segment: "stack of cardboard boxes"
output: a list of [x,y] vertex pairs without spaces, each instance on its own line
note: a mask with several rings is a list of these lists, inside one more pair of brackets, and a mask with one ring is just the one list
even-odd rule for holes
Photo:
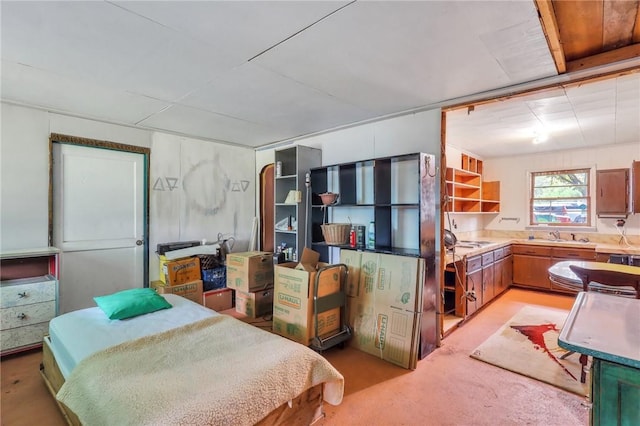
[[251,318],[256,318],[271,314],[273,309],[273,292],[274,280],[273,253],[269,252],[251,251],[253,252],[229,253],[226,258],[227,268],[227,288],[235,290],[235,297],[236,311]]
[[158,281],[152,281],[150,285],[153,288],[159,293],[164,294],[170,293],[179,295],[217,311],[222,311],[232,308],[233,304],[233,291],[224,287],[225,283],[223,284],[223,288],[218,288],[208,291],[204,291],[203,284],[202,268],[200,257],[196,256],[191,256],[175,259],[169,259],[163,254],[159,254],[160,273]]

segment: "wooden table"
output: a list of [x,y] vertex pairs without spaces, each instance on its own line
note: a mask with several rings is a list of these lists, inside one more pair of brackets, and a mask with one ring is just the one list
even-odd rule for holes
[[[582,282],[571,270],[568,266],[575,265],[584,268],[598,270],[609,270],[633,274],[640,276],[640,267],[600,262],[588,261],[572,261],[559,262],[551,266],[548,270],[550,280],[558,286],[578,292],[583,290],[583,286]],[[636,294],[634,287],[613,287],[591,282],[590,287],[590,291],[597,291],[599,292],[634,298]]]
[[593,357],[591,369],[591,400],[593,404],[590,418],[592,425],[640,425],[640,347],[640,300],[596,292],[580,292],[557,340],[560,347]]

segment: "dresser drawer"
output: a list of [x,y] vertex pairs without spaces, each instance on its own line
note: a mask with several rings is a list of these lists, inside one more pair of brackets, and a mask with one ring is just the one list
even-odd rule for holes
[[4,352],[5,351],[11,349],[19,348],[23,346],[32,345],[42,343],[44,337],[48,332],[48,320],[47,322],[20,327],[2,331],[0,335],[0,351]]
[[0,310],[0,330],[5,330],[18,327],[22,327],[48,321],[55,317],[55,301],[47,301],[49,302],[38,303],[27,305],[4,308]]
[[55,300],[56,296],[56,279],[52,276],[44,276],[40,277],[28,278],[3,281],[0,284],[0,308],[4,308],[38,303],[48,301]]

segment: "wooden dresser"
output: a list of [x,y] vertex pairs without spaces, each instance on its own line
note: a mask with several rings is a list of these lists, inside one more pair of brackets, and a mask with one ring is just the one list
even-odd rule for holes
[[58,290],[59,250],[52,247],[47,247],[40,249],[22,250],[0,253],[0,272],[1,276],[0,287],[0,355],[5,355],[41,346],[43,338],[48,331],[49,320],[56,316],[58,311]]

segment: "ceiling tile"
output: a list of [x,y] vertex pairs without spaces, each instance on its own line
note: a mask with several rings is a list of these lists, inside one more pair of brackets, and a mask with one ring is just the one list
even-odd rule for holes
[[2,73],[1,77],[2,99],[29,105],[33,105],[59,112],[64,112],[85,117],[125,124],[133,125],[156,111],[166,108],[169,104],[157,100],[123,91],[108,89],[103,87],[82,82],[52,73],[27,66],[14,64],[10,62],[2,61]]
[[234,144],[256,147],[269,142],[282,140],[288,135],[282,131],[262,125],[245,121],[232,117],[183,106],[175,105],[149,117],[139,123],[144,127],[165,130],[189,136]]

